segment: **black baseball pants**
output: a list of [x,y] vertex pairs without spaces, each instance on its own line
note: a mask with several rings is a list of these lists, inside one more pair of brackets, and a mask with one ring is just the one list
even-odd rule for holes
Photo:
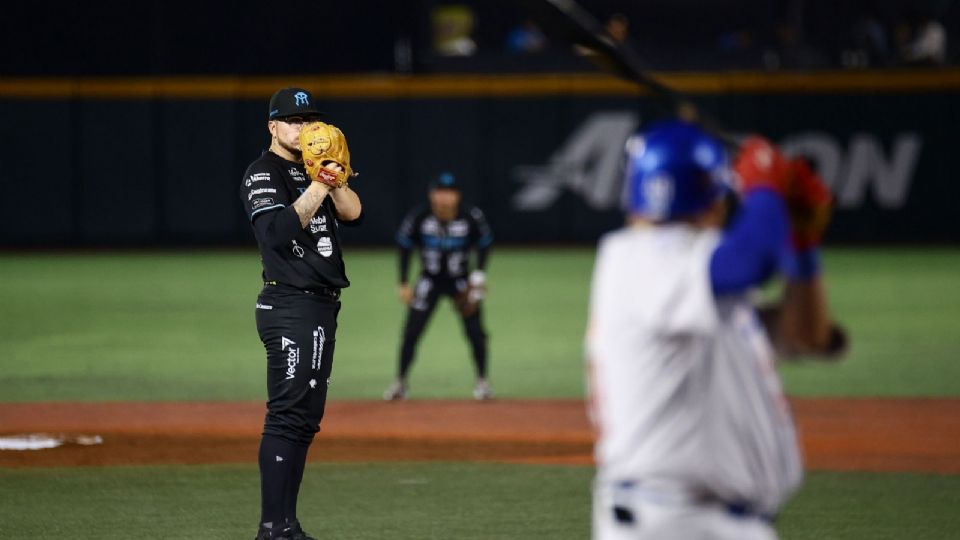
[[464,332],[470,344],[477,377],[487,377],[487,335],[483,327],[481,315],[482,303],[471,310],[464,310],[467,283],[466,278],[436,278],[422,273],[414,288],[414,295],[408,310],[402,336],[402,341],[400,349],[399,374],[401,378],[405,378],[414,360],[417,344],[441,296],[449,296],[454,303],[462,320]]
[[258,332],[267,354],[267,380],[268,400],[263,434],[277,437],[298,445],[309,445],[318,431],[324,412],[336,341],[337,318],[340,308],[339,300],[330,296],[310,293],[282,285],[266,285],[258,297],[256,320]]

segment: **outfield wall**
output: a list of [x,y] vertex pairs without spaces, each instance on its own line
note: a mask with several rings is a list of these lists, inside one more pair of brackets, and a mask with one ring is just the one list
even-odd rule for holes
[[[244,169],[267,145],[266,102],[273,89],[293,83],[309,87],[348,137],[359,177],[353,184],[364,200],[367,226],[347,232],[351,241],[370,244],[389,243],[406,208],[423,201],[426,182],[440,170],[451,170],[462,179],[467,197],[485,209],[499,240],[514,242],[590,242],[619,223],[621,145],[627,134],[659,113],[651,97],[613,79],[595,75],[549,75],[545,76],[457,76],[385,77],[4,79],[0,85],[0,174],[5,194],[0,200],[0,244],[7,246],[46,246],[242,244],[252,241],[236,192]],[[960,71],[952,70],[798,74],[673,75],[665,81],[695,95],[705,109],[735,131],[761,130],[791,150],[811,155],[837,196],[839,210],[828,239],[836,242],[879,243],[896,242],[955,243],[960,241],[960,223],[951,217],[960,189],[953,177],[953,119],[960,116]]]

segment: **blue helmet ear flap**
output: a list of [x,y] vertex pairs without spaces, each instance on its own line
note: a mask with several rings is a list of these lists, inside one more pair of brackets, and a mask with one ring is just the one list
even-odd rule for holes
[[658,222],[673,220],[696,214],[707,208],[725,192],[730,176],[727,152],[720,141],[694,124],[674,120],[656,124],[628,139],[626,147],[627,161],[625,180],[627,212]]

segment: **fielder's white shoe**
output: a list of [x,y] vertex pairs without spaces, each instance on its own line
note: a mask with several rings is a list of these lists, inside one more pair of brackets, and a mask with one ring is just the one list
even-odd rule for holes
[[401,380],[397,380],[389,386],[385,391],[383,395],[384,400],[390,401],[406,400],[407,386],[405,382]]
[[491,399],[495,396],[493,390],[489,383],[484,379],[478,379],[473,390],[473,395],[474,399],[482,401]]

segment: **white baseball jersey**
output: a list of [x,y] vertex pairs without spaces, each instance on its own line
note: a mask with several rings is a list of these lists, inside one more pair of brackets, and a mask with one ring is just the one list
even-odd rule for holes
[[719,232],[677,224],[646,228],[628,228],[609,234],[601,242],[593,275],[587,348],[590,371],[591,411],[599,432],[595,452],[598,465],[598,482],[636,481],[641,484],[678,486],[723,501],[749,504],[759,512],[774,513],[801,481],[802,467],[794,426],[774,366],[773,350],[746,295],[715,298],[711,288],[709,261],[720,239]]

